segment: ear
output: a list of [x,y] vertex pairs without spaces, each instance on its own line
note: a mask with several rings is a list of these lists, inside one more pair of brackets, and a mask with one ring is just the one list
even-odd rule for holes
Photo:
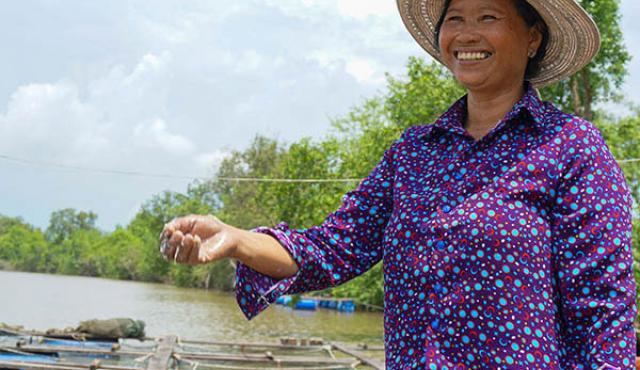
[[543,37],[543,33],[542,28],[543,26],[538,23],[529,29],[529,39],[528,50],[537,52],[540,47],[542,43]]

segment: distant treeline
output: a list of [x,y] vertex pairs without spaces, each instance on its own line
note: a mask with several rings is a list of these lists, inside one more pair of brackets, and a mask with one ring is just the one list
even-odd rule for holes
[[[185,193],[165,192],[147,200],[130,223],[111,232],[96,229],[96,213],[66,209],[52,213],[47,230],[41,230],[14,218],[0,217],[0,267],[39,272],[93,276],[144,281],[163,282],[182,286],[232,290],[234,269],[229,260],[198,267],[180,266],[165,262],[158,251],[158,236],[164,224],[175,217],[187,214],[214,214],[226,223],[246,229],[286,221],[294,228],[304,228],[320,224],[329,213],[339,207],[343,195],[358,183],[267,183],[222,181],[223,178],[284,178],[303,179],[314,178],[337,179],[366,177],[382,157],[383,152],[408,126],[430,123],[464,93],[441,66],[412,57],[408,62],[406,75],[400,78],[388,77],[386,89],[377,96],[366,100],[343,117],[332,121],[332,130],[321,140],[304,139],[288,144],[258,135],[246,150],[234,152],[224,160],[212,180],[191,183]],[[632,108],[634,114],[625,118],[611,118],[606,113],[589,106],[587,110],[604,135],[615,156],[620,159],[640,157],[640,113]],[[366,303],[382,305],[383,297],[382,271],[380,264],[364,275],[328,292],[337,296],[349,296]],[[584,86],[573,89],[568,85],[542,90],[543,96],[568,112],[585,111],[584,100],[572,95],[571,91],[579,93]],[[594,85],[603,84],[601,73],[592,81],[581,77],[578,82],[567,81],[566,84],[589,83],[590,102],[611,100],[614,96]],[[622,165],[636,200],[640,198],[640,162],[630,162]],[[634,255],[640,259],[640,223],[636,222],[634,229]]]

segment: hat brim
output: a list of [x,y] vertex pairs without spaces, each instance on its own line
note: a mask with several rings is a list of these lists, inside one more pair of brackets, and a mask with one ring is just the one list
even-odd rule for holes
[[[536,0],[527,0],[536,9],[547,25],[549,33],[549,38],[545,56],[541,62],[539,72],[530,81],[535,87],[542,87],[564,79],[572,75],[589,63],[598,52],[600,45],[600,35],[596,24],[581,6],[573,0],[556,0],[552,1]],[[397,0],[397,4],[404,23],[410,33],[422,48],[441,63],[443,62],[435,41],[435,28],[444,8],[445,0]]]

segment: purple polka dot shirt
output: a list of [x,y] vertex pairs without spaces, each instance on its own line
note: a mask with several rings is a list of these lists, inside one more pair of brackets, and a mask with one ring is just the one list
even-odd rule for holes
[[300,268],[296,276],[276,281],[239,263],[236,278],[237,301],[247,318],[252,318],[282,295],[318,290],[341,284],[361,274],[382,259],[384,266],[385,300],[384,325],[387,369],[634,369],[636,341],[633,326],[636,310],[636,285],[632,269],[631,232],[632,197],[621,170],[596,127],[585,120],[559,111],[552,104],[541,101],[533,88],[527,87],[525,94],[499,124],[477,142],[462,128],[466,110],[466,97],[459,100],[433,124],[411,127],[387,150],[379,164],[356,188],[344,196],[342,205],[319,226],[306,229],[293,229],[283,222],[273,228],[262,227],[252,230],[274,236],[294,258]]

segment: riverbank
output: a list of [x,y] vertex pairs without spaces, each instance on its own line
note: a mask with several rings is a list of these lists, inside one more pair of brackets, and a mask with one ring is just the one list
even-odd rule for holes
[[0,260],[0,271],[13,271],[12,267],[9,263],[9,262],[4,260]]

